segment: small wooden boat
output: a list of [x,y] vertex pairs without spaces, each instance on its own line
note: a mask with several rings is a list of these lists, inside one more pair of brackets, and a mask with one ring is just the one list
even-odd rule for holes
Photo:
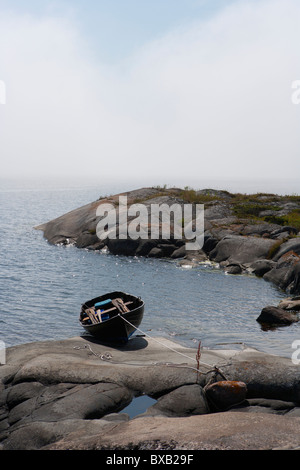
[[122,292],[115,291],[92,299],[82,304],[79,320],[81,325],[88,333],[101,340],[107,342],[127,342],[129,338],[136,330],[142,321],[144,310],[144,303],[141,298]]

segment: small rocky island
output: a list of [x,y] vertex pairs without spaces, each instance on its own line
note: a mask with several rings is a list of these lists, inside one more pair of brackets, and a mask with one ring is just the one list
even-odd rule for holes
[[[134,337],[125,346],[104,345],[87,335],[58,341],[45,341],[10,347],[6,353],[6,363],[0,366],[0,446],[2,450],[37,449],[49,450],[78,449],[127,449],[219,450],[300,449],[300,368],[290,359],[270,355],[245,347],[235,350],[186,348],[162,338]],[[186,250],[185,239],[173,237],[152,239],[100,239],[97,235],[97,209],[101,203],[118,209],[120,194],[102,198],[37,227],[50,244],[69,244],[89,250],[107,250],[114,255],[157,257],[167,257],[186,265],[195,266],[204,262],[216,263],[229,274],[236,275],[246,273],[253,274],[275,284],[288,296],[277,306],[266,306],[257,320],[263,323],[288,324],[298,320],[300,305],[300,197],[268,194],[247,195],[230,193],[226,191],[170,188],[144,188],[121,194],[127,196],[129,204],[144,204],[147,208],[154,204],[204,204],[204,242],[202,248],[194,251]],[[156,401],[144,411],[130,420],[125,407],[138,397],[149,396]]]
[[[35,228],[42,230],[47,241],[52,244],[72,244],[79,248],[94,250],[108,249],[110,253],[118,255],[156,257],[166,257],[194,265],[207,260],[217,263],[227,272],[231,274],[252,273],[274,284],[287,293],[294,296],[300,294],[300,196],[281,196],[261,193],[252,195],[234,194],[224,191],[209,189],[199,190],[155,187],[139,189],[107,197],[102,197],[98,200],[79,208]],[[150,209],[153,204],[164,205],[204,204],[204,242],[201,250],[186,251],[184,238],[151,239],[149,234],[149,239],[110,239],[100,240],[97,234],[97,225],[100,218],[96,212],[100,204],[108,204],[118,210],[119,199],[122,195],[127,197],[128,205],[141,204]]]

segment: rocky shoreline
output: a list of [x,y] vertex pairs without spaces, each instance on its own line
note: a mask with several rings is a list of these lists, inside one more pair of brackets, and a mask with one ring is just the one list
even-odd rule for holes
[[[300,415],[300,369],[289,359],[265,354],[249,348],[242,348],[238,350],[200,350],[200,362],[195,349],[186,348],[162,338],[133,337],[125,346],[114,346],[101,344],[86,336],[57,341],[36,342],[8,348],[6,365],[0,366],[0,445],[2,450],[145,450],[153,449],[186,450],[242,450],[299,449]],[[143,412],[131,419],[123,410],[136,397],[145,395],[152,397],[156,402]]]
[[[300,280],[300,196],[279,196],[270,194],[246,195],[236,194],[210,189],[196,191],[188,189],[170,188],[143,188],[102,198],[34,228],[41,230],[49,243],[66,245],[71,244],[80,249],[97,250],[105,250],[115,255],[167,258],[174,260],[180,265],[194,267],[202,263],[214,263],[223,269],[228,274],[236,275],[243,274],[252,274],[274,284],[288,296],[289,308],[285,302],[277,306],[266,306],[257,319],[264,326],[290,324],[299,320]],[[129,205],[141,204],[149,210],[154,205],[170,207],[175,204],[183,208],[185,204],[204,204],[204,232],[202,248],[194,251],[186,250],[186,240],[172,237],[172,227],[168,239],[152,239],[150,228],[146,227],[149,235],[147,239],[117,238],[100,240],[97,235],[97,225],[100,219],[97,215],[97,208],[103,204],[108,205],[118,212],[120,196],[126,196]],[[285,225],[292,220],[295,225]]]
[[[52,244],[72,244],[78,248],[93,250],[106,250],[115,255],[155,257],[167,257],[192,266],[202,262],[209,261],[216,263],[229,274],[251,273],[273,283],[289,295],[297,296],[300,292],[300,197],[270,195],[266,194],[248,195],[231,194],[225,191],[207,190],[196,191],[173,188],[144,188],[103,198],[102,198],[34,228],[42,231],[48,242]],[[111,204],[117,211],[119,198],[122,194],[128,198],[128,204],[142,204],[149,209],[154,204],[173,206],[171,204],[204,204],[204,241],[202,249],[192,252],[185,249],[186,240],[173,238],[163,239],[145,239],[112,239],[100,240],[97,235],[97,224],[100,218],[95,214],[100,204]],[[286,225],[286,222],[294,222],[294,225]]]

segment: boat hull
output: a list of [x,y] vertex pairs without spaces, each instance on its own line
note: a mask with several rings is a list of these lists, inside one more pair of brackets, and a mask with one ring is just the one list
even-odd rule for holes
[[[82,306],[79,320],[81,325],[85,330],[87,332],[96,338],[104,342],[117,342],[126,343],[139,326],[142,320],[144,312],[144,302],[138,297],[125,293],[116,291],[97,297],[86,302]],[[125,303],[130,302],[130,311],[121,314],[117,311],[112,314],[110,318],[102,322],[91,324],[87,324],[81,320],[86,308],[92,308],[96,303],[104,301],[108,299],[115,299],[118,298],[122,298]]]

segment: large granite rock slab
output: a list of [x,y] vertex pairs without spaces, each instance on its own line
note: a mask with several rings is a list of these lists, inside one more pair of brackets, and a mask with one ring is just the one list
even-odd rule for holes
[[[201,350],[200,363],[197,367],[197,350],[183,347],[164,338],[133,337],[125,346],[114,346],[102,344],[87,336],[57,341],[30,343],[8,348],[6,365],[0,366],[0,445],[3,450],[34,449],[82,449],[155,448],[161,445],[178,448],[275,448],[285,446],[294,448],[298,445],[295,437],[300,431],[300,369],[288,359],[265,354],[249,348],[226,350]],[[226,381],[239,381],[247,391],[243,401],[225,412],[218,413],[211,407],[206,395],[206,389],[213,383],[222,382],[227,390],[226,401],[230,387],[226,387]],[[132,399],[146,394],[158,401],[149,409],[132,419],[122,411]],[[265,427],[272,425],[272,432],[266,436]]]
[[245,237],[241,236],[227,236],[222,239],[210,253],[210,258],[216,262],[226,261],[229,263],[235,262],[240,264],[251,263],[257,260],[266,258],[270,249],[274,244],[274,240],[249,236]]

